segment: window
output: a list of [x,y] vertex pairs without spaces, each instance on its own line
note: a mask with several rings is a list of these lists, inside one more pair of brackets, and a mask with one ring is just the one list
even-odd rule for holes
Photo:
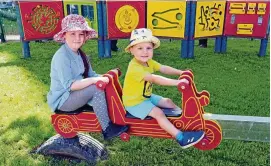
[[68,16],[70,14],[79,14],[78,11],[78,5],[68,4],[67,7],[67,12]]
[[93,6],[87,5],[83,5],[81,6],[82,16],[83,16],[87,18],[91,21],[95,20],[94,19],[94,11]]

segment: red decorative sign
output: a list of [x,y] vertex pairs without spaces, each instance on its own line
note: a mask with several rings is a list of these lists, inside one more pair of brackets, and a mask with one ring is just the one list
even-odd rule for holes
[[63,6],[61,1],[53,1],[49,2],[19,2],[19,6],[20,10],[22,23],[24,34],[24,40],[28,41],[33,40],[35,40],[53,38],[54,35],[61,30],[61,21],[64,17],[63,12]]
[[145,2],[143,1],[139,2],[133,1],[135,2],[125,1],[109,1],[111,2],[107,2],[107,17],[108,23],[107,21],[108,31],[108,36],[106,36],[110,39],[117,38],[129,38],[132,30],[138,28],[144,28],[145,26]]
[[224,35],[229,36],[246,37],[265,38],[267,33],[269,20],[270,10],[270,2],[268,1],[232,1],[227,3],[226,15],[225,22],[224,31]]

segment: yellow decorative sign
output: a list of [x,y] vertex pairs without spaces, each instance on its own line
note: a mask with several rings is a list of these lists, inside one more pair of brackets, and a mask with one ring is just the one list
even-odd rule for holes
[[237,24],[237,34],[250,34],[250,36],[253,32],[253,24]]
[[216,1],[218,2],[210,1],[204,2],[197,2],[197,5],[195,21],[195,38],[205,37],[222,35],[223,31],[225,10],[225,6],[226,2],[224,1]]
[[131,31],[136,28],[139,22],[139,16],[137,10],[133,7],[129,5],[125,5],[118,9],[118,10],[115,16],[115,22],[119,30],[126,33]]
[[168,1],[170,2],[162,1],[163,2],[157,1],[148,1],[147,4],[147,27],[152,30],[153,34],[156,36],[169,37],[184,38],[185,27],[186,7],[186,2],[176,2]]
[[246,3],[230,3],[229,13],[232,14],[245,14]]
[[248,9],[247,14],[255,14],[256,3],[248,3]]
[[257,14],[259,14],[264,15],[266,11],[266,3],[258,3],[258,9]]

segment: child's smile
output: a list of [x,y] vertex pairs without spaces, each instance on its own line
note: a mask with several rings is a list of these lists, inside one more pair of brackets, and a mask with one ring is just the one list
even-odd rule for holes
[[149,42],[143,42],[145,43],[141,43],[137,44],[130,48],[130,50],[132,54],[138,62],[143,64],[144,65],[148,60],[152,59],[153,55],[153,43]]
[[66,32],[65,37],[66,42],[71,49],[76,53],[77,53],[78,49],[84,44],[85,40],[86,33],[83,31],[68,31],[70,32]]

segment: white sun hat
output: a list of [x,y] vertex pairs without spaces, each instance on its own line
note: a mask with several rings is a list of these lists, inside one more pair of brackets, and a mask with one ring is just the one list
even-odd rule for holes
[[154,44],[154,49],[158,48],[160,45],[160,40],[156,37],[152,35],[152,31],[150,29],[144,28],[139,28],[141,29],[136,29],[131,32],[130,42],[128,46],[125,49],[125,51],[129,53],[130,51],[130,47],[131,47],[137,44],[145,42],[150,42]]

